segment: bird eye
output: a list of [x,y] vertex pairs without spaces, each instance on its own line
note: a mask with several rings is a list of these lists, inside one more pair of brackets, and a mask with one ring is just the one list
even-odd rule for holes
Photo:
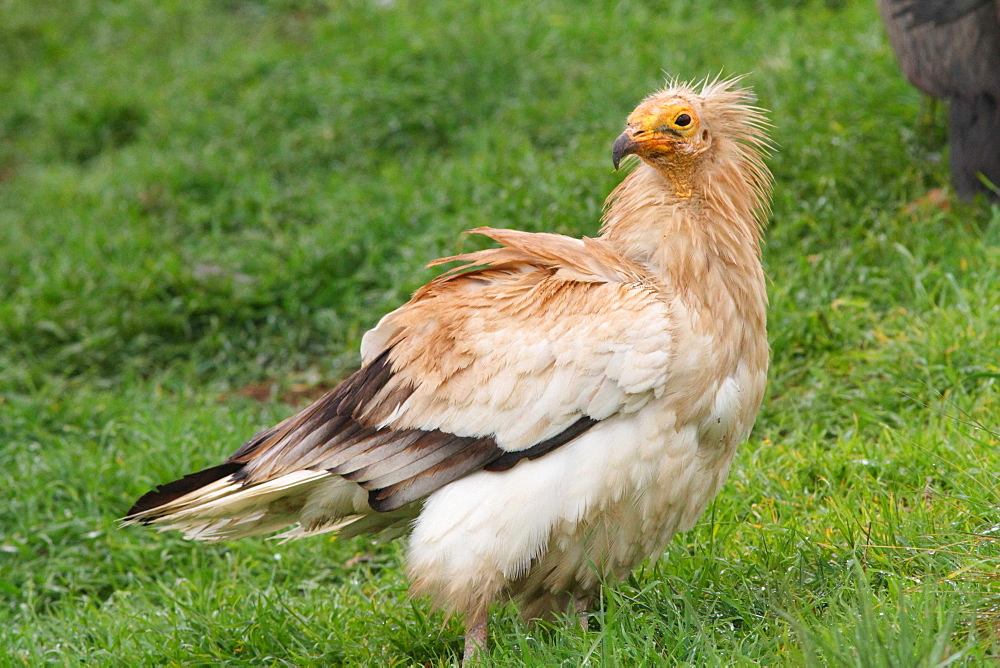
[[681,114],[675,119],[674,124],[678,127],[686,127],[690,124],[692,120],[689,114],[685,113]]

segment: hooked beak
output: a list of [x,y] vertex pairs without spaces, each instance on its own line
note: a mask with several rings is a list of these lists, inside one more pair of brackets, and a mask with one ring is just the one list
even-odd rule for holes
[[612,159],[615,170],[618,171],[621,160],[627,156],[636,153],[639,145],[632,138],[630,129],[620,134],[614,142],[612,148]]

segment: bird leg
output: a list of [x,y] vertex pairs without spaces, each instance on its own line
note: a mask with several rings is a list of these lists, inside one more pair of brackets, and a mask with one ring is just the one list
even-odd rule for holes
[[578,616],[578,619],[581,629],[585,632],[589,631],[589,616],[588,611],[590,603],[588,597],[582,596],[576,596],[573,600],[573,604]]
[[486,650],[488,612],[485,608],[480,612],[467,616],[465,624],[465,645],[462,664],[463,668],[468,668],[478,661],[480,654]]

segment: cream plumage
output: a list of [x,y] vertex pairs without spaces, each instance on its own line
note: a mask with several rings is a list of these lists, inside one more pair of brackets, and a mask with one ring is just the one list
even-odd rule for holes
[[622,578],[641,561],[660,552],[676,532],[691,528],[726,479],[736,446],[748,437],[762,398],[768,362],[765,283],[758,248],[772,182],[762,159],[768,148],[761,111],[750,105],[751,93],[732,79],[694,87],[674,83],[640,103],[613,148],[614,164],[634,153],[641,161],[610,196],[600,237],[593,239],[482,228],[500,247],[441,260],[465,263],[432,281],[363,337],[362,368],[322,399],[244,444],[227,462],[160,487],[139,499],[125,520],[181,530],[193,539],[218,540],[268,533],[291,525],[290,539],[333,530],[345,536],[381,532],[408,534],[407,567],[415,593],[429,595],[437,607],[466,616],[466,660],[485,644],[488,605],[511,597],[528,618],[587,604],[603,580]]

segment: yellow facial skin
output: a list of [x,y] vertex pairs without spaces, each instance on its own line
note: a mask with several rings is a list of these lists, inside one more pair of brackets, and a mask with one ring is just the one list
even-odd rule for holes
[[651,150],[663,145],[674,146],[693,134],[699,125],[698,115],[692,107],[685,103],[658,106],[648,110],[643,104],[628,117],[628,130],[633,140]]
[[698,112],[689,102],[680,99],[666,100],[651,98],[643,103],[628,117],[626,130],[617,138],[613,146],[612,157],[616,170],[624,156],[635,155],[672,175],[677,188],[675,194],[681,197],[691,196],[687,177],[695,160],[711,144],[707,130],[703,130]]

